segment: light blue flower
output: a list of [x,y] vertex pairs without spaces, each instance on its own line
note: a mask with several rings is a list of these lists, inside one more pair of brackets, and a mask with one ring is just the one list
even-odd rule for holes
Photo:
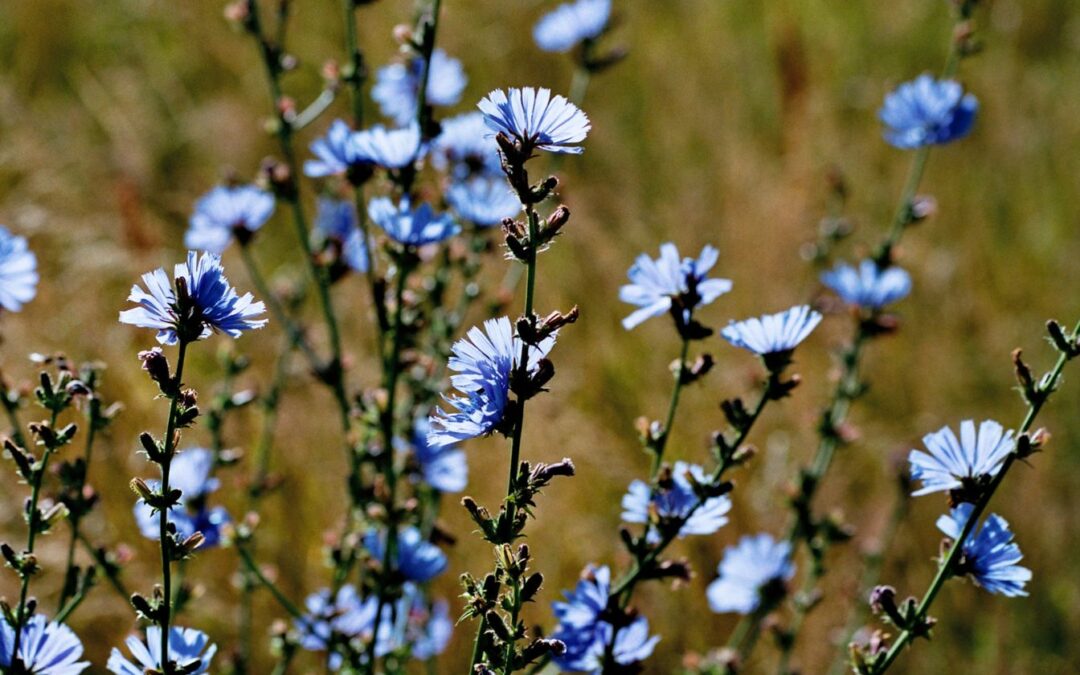
[[8,672],[30,675],[80,675],[90,664],[85,661],[79,661],[83,654],[83,647],[79,639],[69,627],[63,624],[48,621],[43,615],[35,614],[25,620],[19,641],[19,651],[16,659],[21,667],[12,668],[14,655],[15,629],[0,615],[0,665]]
[[648,658],[653,652],[661,637],[649,635],[649,625],[646,617],[639,617],[628,625],[618,629],[606,621],[597,623],[593,630],[577,629],[561,626],[555,631],[552,637],[561,641],[566,645],[566,652],[560,656],[555,657],[554,662],[564,672],[584,672],[598,674],[605,672],[605,655],[608,645],[612,645],[611,659],[620,666],[630,667]]
[[419,418],[414,425],[411,448],[418,463],[425,482],[433,488],[442,492],[452,493],[461,492],[466,487],[468,480],[468,467],[465,452],[452,445],[434,446],[429,443],[430,421],[426,418]]
[[1002,425],[992,420],[986,420],[980,423],[977,431],[973,420],[961,421],[959,439],[948,426],[924,436],[923,442],[930,454],[917,450],[912,450],[909,455],[912,479],[922,481],[922,488],[913,492],[914,497],[936,492],[976,488],[997,474],[1005,459],[1015,446],[1013,431],[1006,431]]
[[599,37],[605,29],[609,20],[611,11],[611,0],[577,0],[559,6],[542,17],[534,27],[533,38],[540,49],[551,52],[567,52],[582,41]]
[[[179,453],[172,461],[170,476],[170,489],[181,489],[181,496],[177,504],[169,510],[168,519],[183,540],[199,531],[204,537],[203,549],[219,545],[221,538],[221,527],[231,521],[227,512],[223,507],[209,507],[206,502],[207,497],[219,487],[219,480],[211,475],[213,464],[213,454],[206,449],[196,448]],[[144,501],[140,500],[134,505],[134,516],[141,533],[146,538],[157,541],[160,537],[160,517],[156,510]],[[145,482],[155,491],[159,490],[161,481],[151,480]]]
[[13,312],[19,312],[23,305],[34,298],[39,278],[37,270],[37,260],[35,254],[29,250],[26,238],[12,234],[7,228],[0,226],[0,308]]
[[354,132],[344,121],[338,119],[331,123],[326,135],[315,140],[310,147],[311,151],[316,155],[317,159],[304,161],[304,174],[310,177],[317,178],[342,174],[364,163],[359,157],[355,145],[352,140]]
[[772,586],[791,580],[795,573],[795,567],[791,560],[791,545],[787,542],[776,542],[770,535],[763,533],[758,535],[742,537],[736,546],[726,548],[721,562],[718,567],[719,577],[708,586],[707,593],[710,608],[716,613],[729,613],[750,614],[760,606],[764,596],[772,595]]
[[660,256],[655,260],[644,254],[640,255],[628,271],[630,283],[620,288],[620,300],[640,308],[624,319],[622,323],[624,328],[629,330],[650,318],[662,315],[672,310],[673,305],[681,310],[682,322],[688,322],[694,309],[709,304],[732,289],[732,281],[725,279],[708,279],[707,274],[718,260],[718,250],[711,246],[705,246],[697,259],[681,258],[675,245],[669,242],[660,246]]
[[588,118],[580,109],[561,95],[551,96],[550,89],[527,87],[493,91],[477,105],[485,117],[485,122],[490,129],[520,143],[525,154],[530,154],[533,149],[565,154],[580,154],[584,149],[574,144],[584,141],[591,127]]
[[688,475],[699,485],[708,484],[709,480],[701,466],[678,461],[672,469],[670,482],[653,488],[646,482],[639,480],[632,481],[627,494],[622,497],[622,520],[629,523],[646,523],[658,518],[657,527],[648,529],[648,542],[657,544],[662,538],[661,531],[685,519],[677,532],[680,538],[690,535],[706,535],[714,533],[729,521],[726,514],[731,510],[731,500],[726,496],[711,497],[698,506],[700,500]]
[[562,592],[565,600],[552,602],[553,611],[560,626],[578,629],[593,628],[600,620],[607,606],[610,592],[611,570],[606,566],[597,566],[589,565],[585,569],[574,590]]
[[964,94],[961,84],[952,80],[938,80],[925,73],[912,81],[903,84],[887,95],[878,116],[887,127],[884,133],[886,140],[895,147],[902,149],[911,149],[931,145],[948,143],[966,136],[973,126],[978,108],[978,102],[972,94]]
[[491,227],[501,224],[504,219],[516,216],[522,209],[517,196],[509,189],[505,180],[499,178],[479,176],[451,185],[446,194],[447,203],[453,208],[462,219],[473,223],[479,227]]
[[314,229],[318,235],[334,241],[341,246],[342,256],[349,268],[364,274],[368,267],[368,250],[358,226],[355,204],[351,201],[320,196],[317,201],[317,211]]
[[267,320],[254,318],[266,312],[263,302],[255,302],[250,292],[240,297],[225,277],[219,256],[209,253],[199,254],[190,250],[186,263],[175,265],[174,280],[184,279],[187,291],[186,302],[181,306],[164,270],[160,268],[142,276],[146,290],[134,285],[128,299],[141,306],[120,312],[120,322],[145,328],[157,329],[157,340],[163,344],[175,344],[182,335],[185,340],[206,339],[216,330],[237,339],[245,330],[257,329],[266,325]]
[[911,289],[911,277],[905,270],[895,266],[882,269],[872,260],[862,260],[857,268],[843,263],[838,263],[833,270],[821,274],[821,281],[847,303],[866,309],[879,310],[907,296]]
[[[957,574],[970,576],[977,584],[993,594],[999,594],[1009,597],[1027,596],[1024,586],[1032,577],[1032,571],[1018,565],[1023,557],[1006,521],[996,514],[991,514],[980,527],[976,527],[963,543],[963,556],[956,571]],[[961,503],[951,510],[950,514],[941,516],[937,522],[937,526],[949,539],[957,540],[971,516],[974,506],[969,503]]]
[[822,319],[822,315],[804,304],[779,313],[731,323],[721,331],[721,335],[733,345],[763,356],[785,354],[791,351],[810,335]]
[[[439,547],[425,540],[417,527],[409,526],[400,528],[397,536],[396,549],[397,555],[395,569],[407,580],[422,583],[428,581],[443,572],[447,565],[447,557]],[[385,532],[371,528],[364,537],[364,545],[374,560],[382,562],[385,551]]]
[[[403,125],[417,118],[417,101],[423,70],[423,59],[415,56],[407,63],[395,63],[378,69],[371,94],[383,115]],[[468,81],[460,61],[449,56],[442,49],[435,49],[432,53],[426,95],[426,104],[432,106],[450,106],[458,103]]]
[[411,657],[418,660],[427,660],[445,652],[453,633],[453,621],[449,615],[449,604],[445,601],[435,601],[429,610],[421,592],[408,584],[406,589],[413,588],[411,592],[406,592],[404,598],[408,615],[407,641],[411,646]]
[[[471,327],[466,337],[454,343],[447,367],[456,374],[451,377],[451,384],[464,396],[444,396],[445,400],[457,410],[446,412],[439,408],[430,419],[431,425],[428,437],[429,444],[438,447],[493,433],[500,427],[509,401],[511,375],[521,359],[522,341],[514,335],[509,318],[503,317],[486,321],[483,328]],[[529,348],[527,369],[530,374],[535,373],[541,360],[546,357],[555,344],[556,336],[552,334],[538,345]]]
[[273,195],[253,185],[232,187],[224,186],[215,187],[197,201],[185,237],[185,246],[190,249],[203,250],[220,256],[235,237],[243,244],[267,221],[274,211],[275,201]]
[[388,129],[380,125],[375,125],[368,129],[354,133],[351,138],[356,158],[361,161],[386,169],[400,169],[410,165],[422,157],[425,149],[418,124],[414,123],[399,129]]
[[[134,636],[128,637],[125,643],[134,661],[128,660],[116,647],[112,650],[107,666],[109,672],[115,675],[143,675],[149,671],[160,672],[163,667],[161,649],[161,627],[150,626],[146,628],[146,643]],[[208,636],[200,630],[170,627],[167,660],[171,661],[183,668],[199,665],[192,670],[184,670],[192,675],[202,675],[209,672],[212,659],[216,652],[216,645],[210,644]]]
[[413,210],[408,199],[404,197],[397,206],[387,197],[378,197],[370,200],[368,210],[371,220],[386,232],[394,241],[407,246],[417,247],[441,242],[460,233],[460,227],[449,214],[444,213],[437,215],[429,204],[423,203]]
[[[328,651],[337,638],[347,639],[371,633],[377,608],[377,600],[374,596],[361,600],[354,586],[346,583],[335,594],[325,588],[308,596],[305,600],[306,612],[302,618],[293,622],[300,637],[300,647],[310,651]],[[340,668],[342,660],[341,654],[333,653],[328,656],[328,665],[335,671]]]
[[431,161],[437,170],[449,173],[456,181],[478,176],[502,177],[503,173],[497,145],[493,134],[486,124],[482,113],[475,111],[441,120],[441,131],[432,144]]

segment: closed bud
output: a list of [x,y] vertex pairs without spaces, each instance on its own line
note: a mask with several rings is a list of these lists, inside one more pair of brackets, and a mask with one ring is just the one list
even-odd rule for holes
[[543,584],[544,578],[539,571],[527,577],[521,588],[521,596],[522,602],[531,602],[540,590]]
[[548,218],[545,226],[543,230],[543,234],[545,241],[549,241],[556,236],[569,220],[570,216],[570,210],[564,205],[560,205]]
[[154,347],[153,349],[139,352],[138,357],[142,364],[142,368],[157,385],[162,393],[167,396],[175,395],[175,384],[171,376],[167,358],[160,347]]
[[143,432],[139,437],[140,442],[150,461],[155,462],[159,462],[163,457],[162,450],[151,434],[147,432]]
[[496,612],[489,612],[486,617],[489,628],[499,639],[505,642],[512,642],[512,637],[510,630],[500,614]]

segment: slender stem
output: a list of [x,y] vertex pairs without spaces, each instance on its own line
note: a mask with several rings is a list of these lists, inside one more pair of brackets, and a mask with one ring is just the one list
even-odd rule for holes
[[[159,535],[162,571],[162,599],[160,625],[161,629],[161,665],[167,675],[170,671],[169,658],[169,639],[172,598],[171,568],[172,556],[168,526],[168,507],[159,511]],[[170,491],[170,473],[172,460],[175,450],[176,426],[179,409],[180,390],[188,345],[186,340],[180,338],[175,376],[175,392],[171,398],[161,465],[161,478],[160,495],[167,496]]]
[[[1014,444],[1012,452],[1005,458],[1000,469],[980,496],[959,535],[952,544],[929,587],[916,608],[914,626],[926,619],[930,607],[946,580],[953,575],[957,563],[963,552],[963,545],[972,533],[994,494],[1017,459],[1018,440]],[[1016,433],[1016,439],[1020,438],[1029,431],[1043,406],[1060,381],[1061,374],[1070,356],[1062,352],[1051,370],[1043,380],[1045,394],[1031,400],[1024,418]],[[874,665],[871,673],[878,675],[887,671],[902,651],[918,635],[910,628],[902,631],[891,646],[882,662]],[[1072,330],[1072,342],[1080,335],[1080,322]]]
[[[79,538],[82,514],[68,518],[72,529],[67,552],[65,580],[58,603],[58,613],[75,591],[72,585],[75,581],[75,555],[77,543]],[[95,411],[98,409],[99,401],[95,398],[89,401],[88,423],[89,427],[84,452],[84,471],[81,478],[72,491],[77,495],[75,499],[80,499],[88,477],[94,444],[97,434],[97,419]]]
[[359,48],[355,0],[343,0],[345,35],[348,69],[345,80],[350,85],[353,121],[356,129],[363,126],[364,110],[363,86],[365,77],[362,54]]
[[9,391],[4,390],[0,391],[3,395],[3,406],[11,428],[10,434],[13,441],[19,446],[25,448],[27,447],[26,442],[21,430],[21,424],[18,418],[18,399],[13,401],[8,398]]
[[262,572],[251,556],[245,545],[239,544],[236,548],[241,559],[251,576],[262,584],[289,615],[306,626],[308,621],[303,612],[269,579]]
[[662,434],[655,444],[653,461],[650,475],[652,480],[655,481],[661,465],[664,452],[666,448],[674,422],[676,413],[680,399],[680,395],[684,385],[687,373],[687,361],[690,341],[683,337],[677,370]]

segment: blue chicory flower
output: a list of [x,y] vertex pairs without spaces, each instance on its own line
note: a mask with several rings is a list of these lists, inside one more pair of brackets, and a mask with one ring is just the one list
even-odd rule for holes
[[304,172],[308,177],[317,178],[343,174],[366,163],[359,157],[352,139],[354,132],[343,120],[338,119],[332,122],[325,136],[318,138],[309,147],[317,159],[305,161]]
[[446,650],[453,632],[453,622],[449,615],[449,604],[445,601],[436,601],[429,608],[421,593],[411,584],[407,584],[402,603],[407,607],[408,623],[406,633],[406,642],[411,645],[411,657],[422,661],[433,658]]
[[491,227],[501,224],[504,219],[512,218],[521,211],[521,206],[516,195],[509,189],[505,180],[492,177],[478,176],[473,178],[451,185],[446,194],[447,203],[454,209],[461,218],[483,228]]
[[[161,627],[150,626],[146,628],[146,643],[134,636],[127,638],[126,644],[134,662],[129,660],[115,647],[112,651],[106,667],[114,675],[143,675],[147,672],[161,672],[163,667],[161,651]],[[175,627],[170,627],[167,660],[183,668],[189,668],[199,664],[193,670],[184,670],[191,675],[202,675],[209,672],[212,659],[217,649],[216,645],[210,644],[208,636],[200,630]]]
[[623,320],[623,328],[630,330],[646,320],[670,312],[673,306],[680,308],[683,323],[688,322],[692,313],[697,308],[709,304],[732,289],[732,281],[725,279],[708,279],[707,275],[718,259],[718,250],[711,246],[705,246],[697,259],[681,258],[674,243],[665,243],[660,248],[660,256],[654,260],[646,254],[640,255],[628,271],[630,283],[620,288],[620,300],[640,308]]
[[721,335],[733,345],[745,349],[761,356],[782,355],[789,353],[811,334],[822,319],[822,315],[804,304],[779,313],[731,323],[721,331]]
[[369,217],[395,241],[406,246],[418,247],[441,242],[460,233],[460,227],[448,213],[436,215],[430,204],[424,203],[413,209],[409,200],[404,197],[397,206],[387,197],[378,197],[370,200],[368,208]]
[[187,340],[206,339],[216,330],[235,338],[239,338],[243,331],[261,328],[267,324],[267,320],[254,318],[266,312],[263,302],[255,302],[250,292],[240,297],[225,277],[219,256],[209,253],[199,254],[190,250],[186,263],[175,265],[174,280],[184,279],[186,294],[182,305],[162,268],[143,275],[146,290],[134,285],[128,299],[141,306],[120,312],[119,322],[157,330],[157,340],[163,344],[174,344],[182,337]]
[[418,124],[414,123],[399,129],[388,129],[378,124],[368,129],[354,133],[351,139],[355,154],[359,161],[390,170],[403,168],[412,164],[422,156],[425,149]]
[[[42,615],[36,614],[26,619],[21,631],[18,655],[13,654],[16,630],[0,615],[0,667],[4,667],[4,672],[23,673],[30,675],[79,675],[91,664],[79,660],[83,654],[83,646],[74,632],[66,625],[49,621]],[[14,660],[21,664],[21,668],[13,668]]]
[[493,91],[477,105],[485,117],[485,122],[492,131],[505,134],[509,138],[520,143],[526,155],[537,149],[563,154],[580,154],[584,149],[576,145],[585,139],[591,127],[587,116],[576,106],[561,95],[551,96],[550,89],[527,87]]
[[560,626],[579,629],[592,628],[599,622],[607,606],[610,592],[611,573],[609,567],[588,565],[585,569],[574,590],[563,592],[565,601],[554,601],[552,605],[555,616]]
[[441,492],[452,493],[461,492],[466,487],[468,480],[468,466],[465,452],[453,445],[435,446],[429,443],[430,423],[426,417],[421,417],[414,425],[411,447],[425,482],[433,488]]
[[39,280],[36,255],[29,249],[27,239],[14,234],[4,227],[0,225],[0,308],[13,312],[19,312],[23,305],[34,298]]
[[352,201],[320,196],[317,201],[317,211],[314,229],[318,235],[336,242],[341,248],[341,254],[348,268],[361,273],[367,272],[369,251],[357,223],[357,217],[355,205]]
[[791,580],[796,570],[791,558],[791,546],[787,541],[777,542],[770,535],[763,533],[758,535],[742,537],[736,546],[726,548],[721,562],[718,567],[719,577],[707,587],[707,596],[711,609],[718,613],[734,612],[741,614],[749,614],[757,610],[765,596],[771,595],[772,586]]
[[[510,380],[513,370],[518,367],[522,351],[522,342],[514,333],[508,317],[486,320],[483,329],[474,326],[465,337],[454,344],[447,368],[457,373],[451,377],[451,384],[464,396],[443,396],[457,411],[448,412],[438,409],[430,419],[429,444],[438,447],[490,434],[499,429],[510,399]],[[535,374],[541,360],[546,357],[555,344],[556,336],[552,334],[538,345],[529,347],[527,371]]]
[[656,519],[656,528],[648,528],[648,542],[657,544],[662,538],[661,531],[681,522],[678,532],[680,538],[690,535],[712,535],[728,522],[727,514],[731,508],[731,500],[725,495],[708,498],[698,506],[700,500],[690,479],[699,484],[708,484],[708,478],[701,466],[677,461],[671,472],[671,479],[654,488],[644,481],[636,480],[632,482],[627,493],[622,499],[622,519],[629,523],[648,523]]
[[553,660],[562,672],[584,672],[599,675],[605,671],[605,658],[608,646],[612,645],[611,658],[617,665],[630,667],[650,657],[661,637],[649,635],[649,625],[646,617],[639,617],[630,624],[618,629],[606,621],[598,622],[592,630],[578,629],[561,626],[553,633],[552,637],[563,642],[567,650]]
[[884,104],[879,113],[880,119],[887,127],[884,133],[886,140],[895,147],[902,149],[912,149],[935,144],[945,144],[966,136],[973,127],[979,104],[973,95],[964,93],[962,86],[954,80],[938,80],[927,73],[912,81],[903,84],[885,97]]
[[1006,431],[1002,425],[992,420],[986,420],[980,423],[977,431],[973,420],[964,420],[960,426],[960,438],[947,426],[924,436],[923,441],[929,453],[913,449],[909,455],[912,479],[922,481],[922,488],[913,492],[913,496],[920,496],[934,492],[960,490],[967,488],[976,488],[997,474],[1004,460],[1016,445],[1012,430]]
[[220,256],[235,237],[243,244],[267,221],[274,211],[275,201],[273,195],[253,185],[235,187],[217,186],[197,201],[185,237],[185,246],[190,249],[203,250]]
[[482,113],[474,111],[442,120],[440,133],[432,143],[431,162],[437,170],[449,173],[452,178],[459,181],[478,176],[502,177],[503,173],[497,144],[485,121]]
[[[335,594],[325,588],[308,596],[305,600],[306,613],[294,622],[297,631],[300,635],[300,646],[306,650],[319,652],[330,650],[338,638],[347,640],[360,635],[370,636],[377,610],[377,598],[372,596],[362,601],[353,585],[345,584]],[[341,668],[342,656],[336,652],[328,655],[328,665],[333,672]],[[388,626],[381,630],[383,648],[390,631]],[[384,653],[377,645],[377,651]]]
[[550,52],[567,52],[583,41],[598,38],[607,27],[611,12],[611,0],[577,0],[561,5],[543,16],[533,28],[533,38],[540,49]]
[[[424,65],[422,57],[414,57],[406,63],[395,63],[379,69],[371,94],[383,115],[393,120],[400,125],[404,125],[417,118],[417,101]],[[432,51],[425,101],[428,106],[451,106],[457,104],[468,81],[460,61],[449,56],[440,48]]]
[[862,260],[857,268],[843,263],[838,263],[833,269],[822,274],[821,279],[822,283],[832,290],[846,303],[870,310],[879,310],[907,296],[911,289],[911,277],[903,268],[892,266],[882,269],[872,260]]
[[[179,536],[184,539],[199,531],[204,537],[203,548],[217,547],[221,539],[221,528],[231,520],[224,507],[209,507],[206,502],[207,497],[219,487],[219,480],[211,475],[213,464],[213,453],[200,447],[177,454],[172,461],[170,476],[170,488],[181,490],[181,498],[168,514],[168,522],[174,525]],[[141,499],[134,505],[134,515],[141,534],[147,538],[155,541],[160,538],[159,516],[155,509]],[[160,480],[145,481],[155,491],[160,489]]]
[[[420,583],[426,582],[443,572],[447,566],[447,557],[439,547],[425,540],[417,527],[409,526],[399,529],[397,537],[397,556],[395,568],[405,579]],[[374,560],[382,561],[385,553],[386,533],[372,527],[364,537],[364,545]]]
[[[1027,596],[1024,586],[1032,577],[1032,572],[1028,569],[1018,565],[1023,556],[1014,540],[1006,520],[995,514],[991,514],[980,527],[976,526],[962,545],[963,555],[956,574],[968,576],[990,593],[1010,597]],[[950,514],[941,516],[937,522],[937,528],[954,541],[958,539],[971,516],[974,506],[969,503],[961,503],[951,510]]]

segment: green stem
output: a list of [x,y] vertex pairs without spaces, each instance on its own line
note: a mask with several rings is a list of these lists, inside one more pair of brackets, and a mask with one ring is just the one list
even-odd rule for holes
[[347,72],[345,79],[350,88],[354,128],[361,128],[363,124],[364,112],[364,104],[363,89],[364,79],[362,54],[359,48],[358,34],[356,19],[356,6],[354,0],[343,0],[344,17],[347,60],[351,72]]
[[685,336],[682,340],[678,369],[675,375],[675,380],[662,433],[654,447],[654,454],[650,476],[653,482],[657,478],[662,461],[663,455],[670,437],[670,432],[673,426],[677,409],[687,373],[687,361],[690,342]]
[[[1013,451],[1005,458],[1000,469],[980,496],[958,537],[952,544],[929,587],[917,607],[913,624],[917,626],[926,619],[930,607],[946,580],[952,576],[956,565],[963,552],[963,544],[972,533],[994,494],[1018,458],[1017,450],[1019,439],[1014,444]],[[1069,358],[1068,354],[1062,353],[1045,379],[1044,395],[1037,397],[1030,402],[1025,416],[1015,435],[1016,440],[1028,433],[1044,404],[1059,383],[1062,371]],[[880,675],[888,670],[904,648],[917,636],[910,628],[902,631],[888,651],[883,661],[875,665],[872,671],[873,675]],[[1080,334],[1080,322],[1073,328],[1071,340],[1075,343]]]
[[[75,580],[75,554],[80,532],[81,521],[82,515],[70,517],[71,533],[67,552],[65,572],[65,580],[58,603],[58,612],[62,609],[75,590],[72,585]],[[98,404],[97,399],[92,399],[89,404],[87,440],[84,451],[84,474],[73,491],[80,498],[86,484],[91,461],[93,448],[97,433],[97,420],[95,412]]]
[[270,580],[262,572],[251,556],[244,544],[238,544],[236,548],[241,559],[251,576],[258,581],[266,588],[285,611],[300,623],[307,625],[308,621],[301,610]]

